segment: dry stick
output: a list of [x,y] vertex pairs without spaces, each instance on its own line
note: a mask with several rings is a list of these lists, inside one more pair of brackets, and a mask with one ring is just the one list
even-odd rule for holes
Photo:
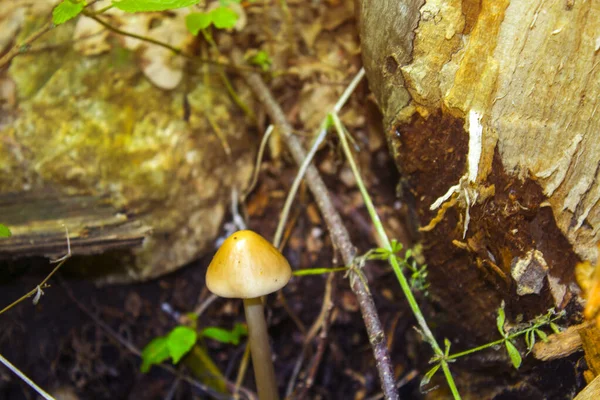
[[313,358],[309,368],[308,374],[305,380],[305,383],[297,397],[300,398],[305,398],[308,391],[313,385],[315,380],[315,376],[321,363],[326,346],[331,315],[334,307],[331,297],[333,277],[334,273],[330,273],[327,280],[328,288],[327,293],[324,297],[324,302],[322,312],[323,318],[321,324],[319,338],[316,354]]
[[9,63],[13,58],[22,53],[26,52],[31,44],[41,36],[53,28],[54,26],[53,22],[48,22],[41,28],[28,37],[26,40],[21,43],[17,44],[0,59],[0,69]]
[[[361,312],[373,351],[385,398],[395,400],[399,398],[395,388],[394,376],[381,323],[372,298],[361,279],[356,279],[356,273],[351,271],[350,285],[358,300]],[[342,221],[341,217],[335,208],[329,195],[328,190],[315,166],[311,164],[306,173],[306,181],[323,216],[331,236],[334,247],[339,251],[346,265],[352,265],[356,251],[350,240],[349,234]],[[273,121],[279,128],[296,163],[301,165],[306,157],[306,153],[301,143],[293,134],[293,130],[280,107],[259,75],[251,73],[243,73],[247,83],[266,109]]]
[[22,372],[5,358],[0,354],[0,363],[2,364],[10,370],[22,380],[29,386],[35,390],[40,396],[47,400],[55,400],[55,398],[45,391],[31,380],[29,377]]
[[[286,390],[286,398],[291,396],[295,386],[295,383],[307,353],[309,349],[310,343],[317,334],[318,330],[323,327],[322,332],[326,329],[325,321],[329,319],[330,314],[333,309],[332,295],[334,274],[331,272],[328,276],[326,283],[321,310],[315,321],[311,327],[305,338],[302,350],[296,362]],[[321,339],[316,347],[320,347],[322,342]]]

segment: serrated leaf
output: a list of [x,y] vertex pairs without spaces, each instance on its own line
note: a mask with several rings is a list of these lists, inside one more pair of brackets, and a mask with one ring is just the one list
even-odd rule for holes
[[197,13],[192,13],[187,15],[185,19],[186,28],[192,35],[196,36],[200,31],[200,30],[205,29],[211,25],[212,21],[212,14],[205,12],[201,12]]
[[200,0],[117,0],[113,0],[113,6],[125,12],[144,12],[161,11],[186,7],[197,4]]
[[211,13],[212,17],[212,21],[215,27],[219,29],[229,29],[234,27],[239,17],[234,11],[226,7],[219,7],[212,10]]
[[167,344],[170,355],[174,364],[177,364],[182,357],[189,352],[196,342],[197,336],[197,331],[186,326],[179,326],[174,328],[167,337]]
[[81,13],[86,4],[85,1],[64,0],[55,7],[52,13],[52,22],[56,25],[60,25],[74,18]]
[[0,224],[0,237],[4,237],[7,238],[12,236],[12,233],[8,227],[2,224]]
[[505,343],[508,354],[515,369],[519,368],[522,362],[522,358],[518,350],[514,345],[513,343],[506,339]]
[[497,321],[497,326],[498,330],[503,337],[505,336],[504,328],[505,318],[504,305],[504,301],[502,301],[501,306],[498,310]]
[[170,355],[167,343],[167,337],[159,337],[154,339],[143,349],[141,357],[142,357],[142,364],[140,368],[141,372],[145,373],[148,372],[151,366],[162,362],[169,358]]
[[432,378],[441,366],[441,364],[437,364],[426,373],[420,383],[420,387],[424,387],[424,386],[428,385]]

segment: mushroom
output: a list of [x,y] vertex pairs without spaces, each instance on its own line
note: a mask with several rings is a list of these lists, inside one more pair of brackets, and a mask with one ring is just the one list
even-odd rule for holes
[[219,296],[227,298],[242,298],[247,322],[252,362],[258,391],[259,399],[264,400],[274,400],[279,399],[274,369],[271,356],[263,304],[261,297],[283,288],[291,278],[292,273],[289,263],[279,251],[261,236],[251,230],[244,230],[234,233],[225,240],[214,256],[208,268],[206,275],[206,285],[211,292]]

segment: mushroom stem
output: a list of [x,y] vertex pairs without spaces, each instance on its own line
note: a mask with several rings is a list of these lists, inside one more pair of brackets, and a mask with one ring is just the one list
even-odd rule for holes
[[274,368],[272,361],[263,304],[261,297],[243,299],[244,308],[247,322],[252,361],[258,393],[259,400],[279,400]]

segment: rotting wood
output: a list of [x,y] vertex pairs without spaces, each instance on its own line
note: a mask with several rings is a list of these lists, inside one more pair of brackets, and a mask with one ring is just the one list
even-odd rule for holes
[[117,210],[101,197],[91,196],[58,196],[42,191],[0,195],[0,213],[3,223],[9,226],[14,236],[0,241],[0,258],[44,255],[52,258],[65,252],[65,234],[64,227],[68,228],[72,251],[76,255],[98,254],[110,250],[140,247],[151,232],[151,228],[140,221]]

